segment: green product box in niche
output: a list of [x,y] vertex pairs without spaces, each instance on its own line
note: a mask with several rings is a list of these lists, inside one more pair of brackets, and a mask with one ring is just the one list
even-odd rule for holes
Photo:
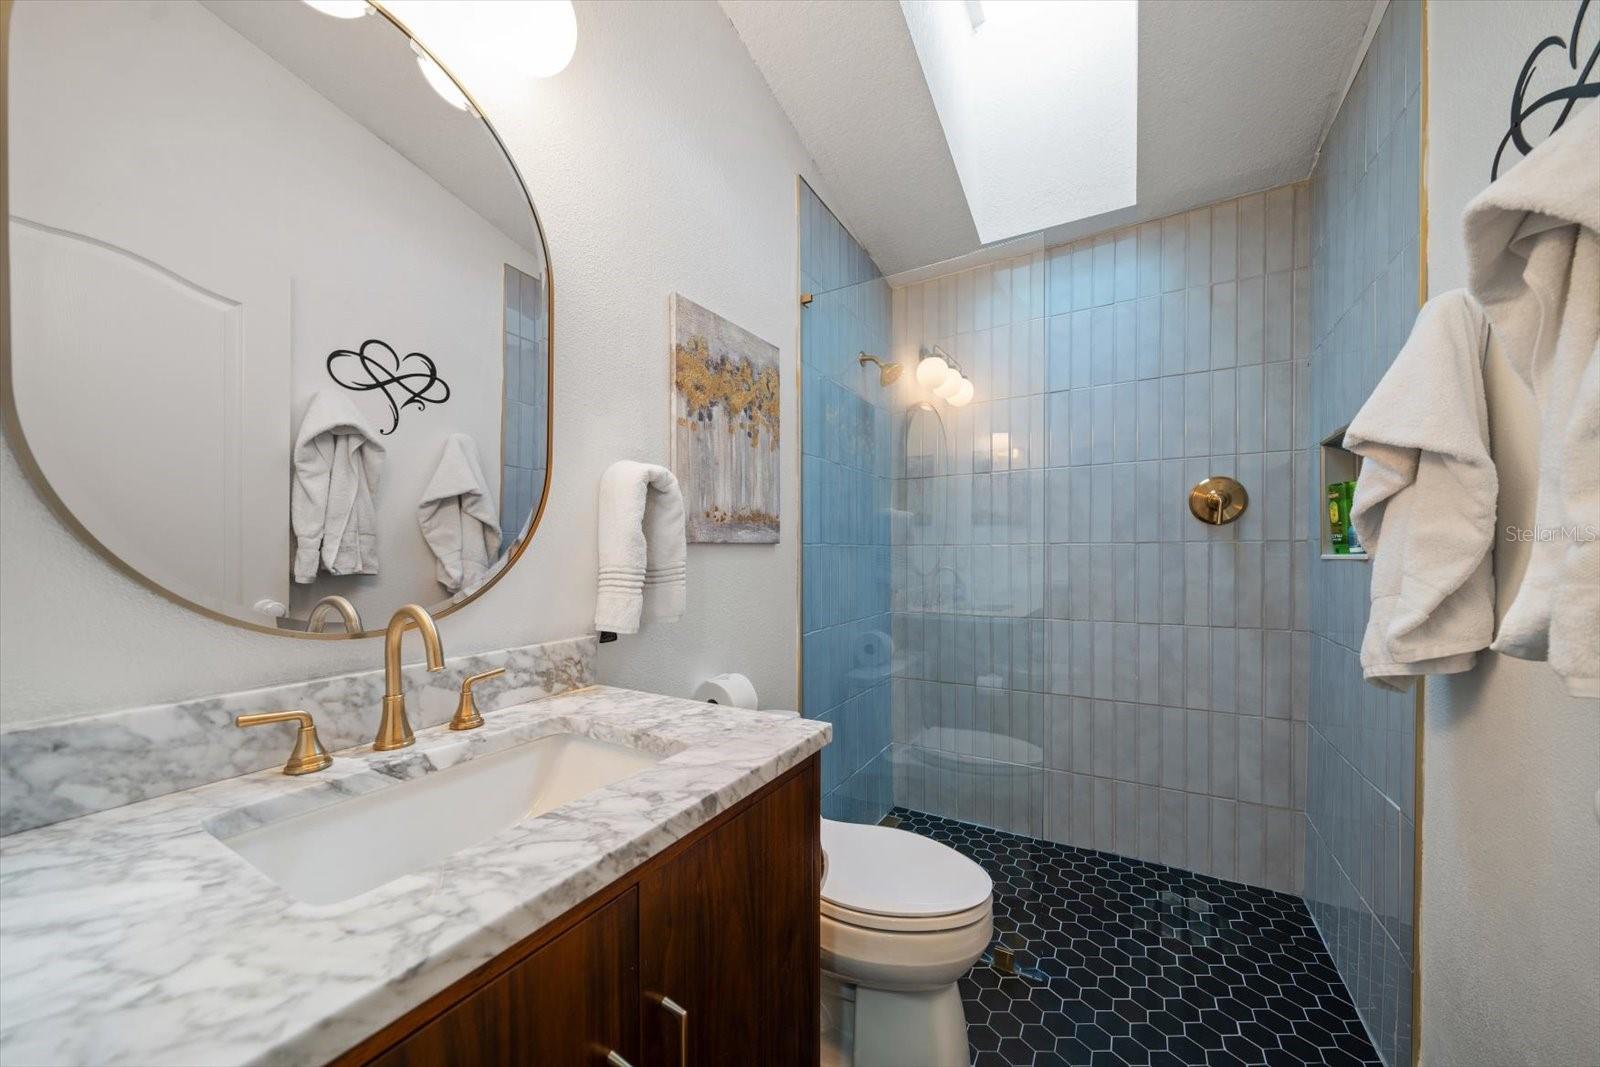
[[1339,555],[1364,554],[1365,550],[1360,543],[1354,526],[1350,519],[1356,485],[1354,480],[1329,483],[1326,488],[1326,495],[1331,551]]

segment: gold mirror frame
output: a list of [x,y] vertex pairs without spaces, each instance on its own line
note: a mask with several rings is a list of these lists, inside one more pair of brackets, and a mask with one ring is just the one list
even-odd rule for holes
[[[383,629],[369,629],[354,633],[313,633],[279,628],[236,618],[179,595],[125,562],[83,525],[55,492],[28,445],[15,404],[12,386],[9,234],[0,257],[0,424],[26,478],[57,519],[117,571],[173,603],[230,626],[277,636],[319,641],[336,641],[383,636]],[[545,265],[546,311],[546,469],[539,502],[525,532],[509,549],[501,565],[469,595],[430,612],[436,618],[443,618],[467,606],[491,588],[517,563],[537,531],[547,507],[553,470],[555,286],[546,232],[519,167],[477,100],[439,58],[378,0],[368,0],[371,8],[438,64],[465,97],[509,166],[533,219]],[[10,22],[15,0],[0,0],[0,214],[9,219],[9,86]]]

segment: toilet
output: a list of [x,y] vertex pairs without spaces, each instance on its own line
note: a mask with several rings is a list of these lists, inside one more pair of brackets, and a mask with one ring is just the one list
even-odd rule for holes
[[980,866],[944,844],[895,828],[823,820],[821,830],[824,864],[821,907],[823,1067],[964,1067],[969,1062],[965,1017],[956,983],[989,946],[993,930],[992,881]]

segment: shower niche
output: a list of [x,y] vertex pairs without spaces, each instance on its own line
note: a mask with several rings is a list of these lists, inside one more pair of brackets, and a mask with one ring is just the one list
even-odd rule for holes
[[1342,446],[1348,426],[1343,426],[1321,441],[1319,449],[1319,476],[1316,484],[1320,495],[1320,559],[1335,561],[1366,561],[1370,559],[1366,550],[1355,537],[1349,514],[1355,484],[1361,468],[1362,458]]

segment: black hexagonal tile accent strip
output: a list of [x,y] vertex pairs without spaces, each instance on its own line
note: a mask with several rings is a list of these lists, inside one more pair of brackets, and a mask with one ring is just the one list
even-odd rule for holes
[[[970,1057],[974,1067],[1051,1067],[1107,1064],[1122,1067],[1220,1067],[1224,1065],[1381,1064],[1301,899],[1154,863],[1056,844],[896,807],[886,820],[949,845],[982,865],[994,881],[995,942],[959,984],[969,1026]],[[1012,971],[1001,973],[1008,952]]]

